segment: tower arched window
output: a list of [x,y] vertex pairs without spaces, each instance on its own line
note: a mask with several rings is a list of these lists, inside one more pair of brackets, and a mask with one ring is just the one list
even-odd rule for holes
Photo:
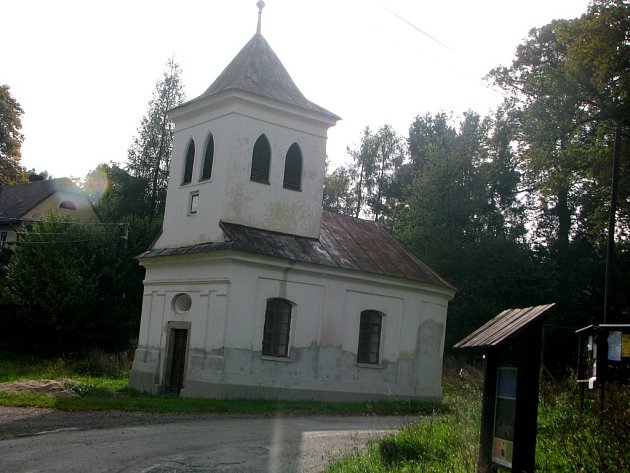
[[283,187],[287,189],[297,190],[301,190],[302,164],[302,154],[299,146],[297,143],[293,143],[286,154],[284,174]]
[[205,150],[202,170],[201,179],[210,179],[212,175],[212,171],[214,151],[214,143],[213,136],[214,135],[210,134],[207,141]]
[[182,182],[182,184],[186,184],[191,182],[192,178],[193,169],[194,165],[195,149],[194,141],[191,140],[188,147],[185,159],[184,172]]
[[382,320],[383,316],[380,312],[373,310],[367,310],[361,312],[360,318],[359,339],[357,354],[357,363],[379,364],[379,359],[381,338]]
[[256,141],[253,148],[250,180],[262,183],[269,183],[269,174],[271,154],[271,149],[267,138],[263,133]]
[[292,305],[289,301],[279,298],[274,298],[267,301],[263,334],[262,355],[271,356],[288,356],[290,326],[291,322]]

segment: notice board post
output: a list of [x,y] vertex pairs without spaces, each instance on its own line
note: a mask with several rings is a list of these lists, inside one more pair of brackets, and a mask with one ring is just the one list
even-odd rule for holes
[[540,366],[541,362],[542,334],[543,318],[556,304],[550,304],[542,306],[506,310],[454,346],[458,348],[484,347],[486,351],[480,442],[479,473],[495,472],[500,468],[511,470],[519,473],[533,473],[535,468],[535,454]]

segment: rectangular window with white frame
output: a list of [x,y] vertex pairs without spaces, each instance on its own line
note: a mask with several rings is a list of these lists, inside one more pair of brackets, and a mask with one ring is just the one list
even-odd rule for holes
[[199,192],[197,191],[190,194],[189,205],[189,214],[196,214],[198,210],[199,200]]

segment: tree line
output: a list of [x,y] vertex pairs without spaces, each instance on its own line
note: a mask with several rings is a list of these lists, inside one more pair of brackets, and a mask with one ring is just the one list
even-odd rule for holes
[[[528,38],[518,46],[512,65],[491,70],[485,78],[505,96],[502,105],[487,118],[471,111],[458,118],[445,113],[419,115],[413,120],[405,137],[397,134],[390,126],[364,130],[358,147],[348,150],[350,161],[327,174],[323,205],[328,210],[377,220],[419,257],[452,282],[460,291],[449,307],[447,348],[503,309],[557,301],[559,308],[548,327],[548,337],[565,339],[564,350],[576,345],[573,330],[589,323],[628,323],[630,284],[630,167],[628,160],[630,121],[630,3],[619,0],[594,0],[581,18],[555,21],[530,31]],[[607,273],[607,252],[612,262]]]
[[[116,349],[129,347],[139,330],[144,274],[135,257],[147,249],[161,230],[174,130],[166,112],[185,100],[181,79],[181,67],[171,58],[156,85],[147,108],[129,148],[126,162],[122,165],[113,162],[100,164],[78,183],[89,199],[100,219],[100,224],[90,225],[52,214],[37,222],[29,223],[20,236],[19,242],[12,255],[2,258],[11,262],[0,270],[0,291],[5,337],[0,336],[5,347],[32,352],[66,352],[93,348]],[[20,146],[24,136],[20,133],[22,109],[5,85],[0,91],[1,103],[11,113],[3,113],[3,137],[1,186],[26,182],[28,172],[20,164]]]
[[[546,332],[564,351],[575,343],[574,328],[602,321],[605,312],[608,322],[628,322],[630,273],[628,234],[630,227],[630,188],[628,154],[630,107],[630,3],[625,0],[593,0],[581,18],[555,21],[530,31],[528,38],[518,46],[511,66],[494,68],[485,79],[505,96],[502,105],[485,118],[471,110],[459,118],[443,112],[416,116],[404,137],[390,126],[363,130],[359,146],[348,150],[349,162],[326,173],[323,207],[331,211],[376,220],[418,256],[454,284],[459,292],[449,306],[446,348],[504,309],[556,301],[559,307]],[[119,318],[127,321],[121,340],[135,336],[139,322],[143,272],[133,257],[147,248],[161,228],[174,131],[165,111],[183,102],[179,65],[170,60],[156,88],[123,165],[104,163],[88,174],[82,184],[104,223],[129,223],[128,239],[122,243],[114,228],[105,226],[99,232],[113,234],[116,246],[109,254],[123,255],[126,267],[102,262],[91,265],[98,258],[96,250],[69,246],[68,251],[94,256],[80,263],[84,268],[102,268],[92,295],[54,303],[61,313],[90,313],[105,316],[93,308],[80,308],[81,300],[115,300]],[[13,132],[2,151],[3,176],[10,175],[4,169],[15,170],[12,183],[20,179],[19,155],[21,107],[13,102]],[[20,302],[43,298],[18,286],[19,263],[29,258],[17,256],[0,289]],[[108,282],[116,273],[128,279],[124,302],[106,295],[122,289]],[[58,234],[70,226],[52,221]],[[72,256],[58,249],[60,259]],[[35,246],[19,245],[18,252]],[[94,281],[86,269],[85,281]]]

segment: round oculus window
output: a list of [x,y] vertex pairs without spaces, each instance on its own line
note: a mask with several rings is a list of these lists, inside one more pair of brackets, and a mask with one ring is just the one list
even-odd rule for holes
[[190,310],[192,303],[192,301],[189,295],[184,293],[180,293],[174,297],[173,302],[173,307],[176,312],[180,313],[184,313]]

